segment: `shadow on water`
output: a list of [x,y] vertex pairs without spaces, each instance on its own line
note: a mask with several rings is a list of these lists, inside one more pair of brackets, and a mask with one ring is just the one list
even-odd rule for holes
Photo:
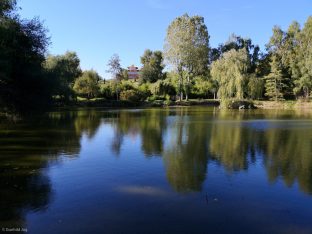
[[83,134],[91,138],[95,133],[100,123],[100,119],[96,117],[95,112],[85,111],[77,112],[54,112],[44,116],[32,116],[32,118],[18,121],[4,121],[0,123],[0,195],[1,199],[0,204],[0,221],[1,227],[26,227],[24,217],[27,212],[31,211],[38,212],[46,210],[50,202],[53,198],[53,186],[47,174],[48,169],[51,165],[59,163],[61,156],[68,157],[77,157],[80,150],[80,139]]

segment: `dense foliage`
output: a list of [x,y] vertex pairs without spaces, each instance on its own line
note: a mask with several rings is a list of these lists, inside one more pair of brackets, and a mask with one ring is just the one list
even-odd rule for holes
[[187,101],[190,92],[191,84],[191,79],[198,75],[206,75],[208,72],[209,50],[209,36],[207,28],[204,22],[204,18],[200,16],[195,16],[191,17],[186,14],[177,18],[169,25],[165,41],[164,50],[166,59],[177,73],[179,78],[179,85],[178,90],[181,101],[183,98],[183,93],[185,93]]
[[63,55],[58,55],[56,56],[48,55],[43,65],[46,71],[46,73],[50,80],[52,92],[52,95],[59,100],[63,102],[67,102],[73,99],[74,95],[73,89],[73,85],[76,79],[76,78],[80,76],[82,72],[80,68],[80,60],[75,52],[67,52]]
[[84,71],[82,75],[78,78],[76,80],[74,84],[73,89],[78,95],[87,97],[88,99],[93,98],[97,96],[99,92],[99,88],[98,83],[100,80],[101,79],[97,72],[96,72],[92,70],[88,71]]
[[41,65],[45,58],[45,53],[49,40],[46,34],[46,30],[38,19],[26,20],[21,19],[15,12],[16,5],[15,1],[6,0],[2,0],[0,4],[0,106],[6,111],[25,111],[28,109],[33,109],[45,106],[50,100],[50,92],[48,83],[48,79],[44,75],[44,71]]
[[163,56],[161,51],[154,51],[154,52],[148,49],[146,50],[145,50],[143,55],[141,58],[141,62],[143,66],[140,73],[140,78],[141,82],[151,82],[151,83],[155,82],[164,78],[163,70],[164,68],[163,60]]
[[248,78],[247,71],[249,67],[248,55],[246,49],[244,48],[237,51],[233,49],[223,54],[221,58],[212,63],[211,70],[211,74],[213,79],[217,81],[219,87],[218,92],[218,96],[225,99],[234,97],[238,99],[242,99],[245,97],[244,92],[246,90],[246,86]]

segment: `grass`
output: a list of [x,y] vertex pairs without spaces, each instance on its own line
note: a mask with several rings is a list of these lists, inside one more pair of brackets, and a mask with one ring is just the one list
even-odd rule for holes
[[282,101],[254,101],[254,103],[257,108],[264,109],[312,109],[312,102],[299,100],[286,100]]

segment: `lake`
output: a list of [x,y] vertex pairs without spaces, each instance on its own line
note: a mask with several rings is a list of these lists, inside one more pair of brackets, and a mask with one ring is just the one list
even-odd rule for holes
[[312,233],[312,112],[273,110],[244,110],[222,111],[216,108],[204,107],[114,110],[88,109],[73,111],[52,112],[20,121],[1,120],[0,125],[0,228],[18,228],[29,233],[243,233]]

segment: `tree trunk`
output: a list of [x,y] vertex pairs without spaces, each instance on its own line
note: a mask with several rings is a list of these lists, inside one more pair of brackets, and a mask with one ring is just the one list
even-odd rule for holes
[[306,86],[304,89],[303,87],[304,93],[305,100],[306,99],[310,98],[309,97],[309,90]]
[[186,95],[186,101],[188,101],[189,89],[190,89],[189,85],[190,87],[190,77],[188,74],[187,78],[186,91],[185,89],[186,93],[185,91]]
[[183,99],[183,89],[182,91],[183,87],[183,77],[182,72],[179,72],[179,93],[180,91],[179,96],[180,96],[179,99],[180,103]]
[[119,83],[117,79],[116,93],[116,100],[119,101]]
[[182,81],[180,76],[179,81],[179,101],[181,102],[183,98],[182,89]]

